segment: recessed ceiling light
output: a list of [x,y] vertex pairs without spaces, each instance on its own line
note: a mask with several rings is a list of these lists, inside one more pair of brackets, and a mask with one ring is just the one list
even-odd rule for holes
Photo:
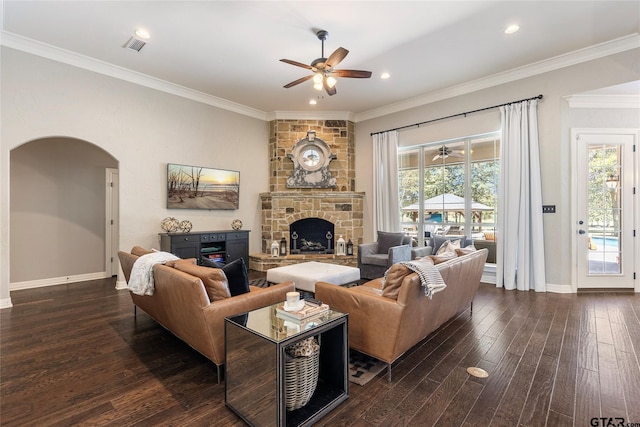
[[135,35],[143,39],[148,39],[150,38],[150,34],[145,30],[143,29],[139,29],[135,31]]
[[311,99],[309,102],[310,105],[316,105],[317,103],[318,102],[314,99]]
[[387,72],[383,72],[380,76],[381,79],[388,79],[390,78],[390,74]]
[[504,32],[506,34],[512,34],[518,31],[520,27],[516,24],[514,24],[507,27]]

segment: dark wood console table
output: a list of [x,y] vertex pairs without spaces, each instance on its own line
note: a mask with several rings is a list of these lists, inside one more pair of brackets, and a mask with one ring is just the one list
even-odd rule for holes
[[243,258],[247,267],[249,264],[249,234],[250,230],[219,230],[217,231],[208,231],[184,233],[160,233],[160,242],[161,250],[172,253],[181,258],[196,258],[200,265],[202,256],[218,262],[228,263],[240,258]]

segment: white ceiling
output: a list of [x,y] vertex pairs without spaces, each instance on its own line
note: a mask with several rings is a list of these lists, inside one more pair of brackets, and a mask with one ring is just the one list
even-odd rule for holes
[[[510,71],[514,74],[571,52],[574,56],[586,48],[604,43],[631,43],[639,46],[640,1],[321,1],[5,1],[3,5],[2,45],[46,53],[55,58],[72,58],[94,69],[112,69],[111,74],[133,75],[140,79],[151,76],[158,86],[167,83],[189,89],[198,95],[261,113],[284,112],[338,111],[363,115],[378,110],[414,105],[419,99],[483,80],[488,82]],[[279,61],[282,57],[307,64],[321,56],[321,43],[314,34],[318,28],[330,32],[325,47],[325,57],[341,46],[351,51],[337,68],[371,70],[372,79],[338,79],[336,95],[330,97],[313,89],[310,81],[286,90],[283,85],[306,75],[309,71]],[[140,53],[122,47],[138,28],[146,29],[152,36]],[[513,23],[520,24],[520,31],[511,35],[503,34],[506,26]],[[388,81],[378,78],[383,71],[392,74]],[[311,98],[319,99],[317,106],[308,105]]]

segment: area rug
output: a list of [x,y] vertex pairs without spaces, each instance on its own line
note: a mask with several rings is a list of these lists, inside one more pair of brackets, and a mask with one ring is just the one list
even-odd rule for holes
[[350,381],[359,385],[364,385],[379,374],[383,370],[388,366],[385,363],[366,355],[350,349],[349,378]]
[[266,278],[257,278],[259,279],[250,280],[249,283],[250,286],[254,286],[264,288],[268,287],[268,283],[266,280]]

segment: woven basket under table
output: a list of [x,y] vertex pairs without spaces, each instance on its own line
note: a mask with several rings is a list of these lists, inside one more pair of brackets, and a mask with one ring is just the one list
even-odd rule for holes
[[317,385],[319,369],[319,347],[311,356],[293,357],[285,362],[285,401],[287,410],[292,411],[300,408],[306,405],[312,397]]

